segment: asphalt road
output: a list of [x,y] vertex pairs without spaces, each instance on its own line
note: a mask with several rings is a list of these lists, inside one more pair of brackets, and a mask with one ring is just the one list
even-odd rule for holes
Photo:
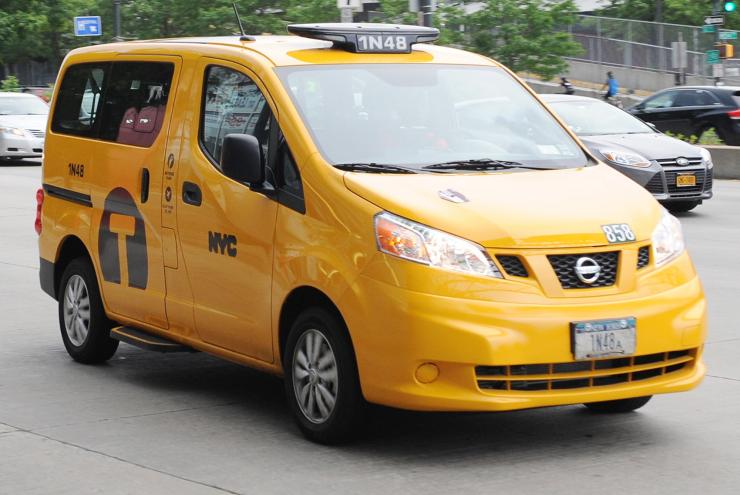
[[65,353],[59,334],[55,302],[39,290],[37,278],[38,255],[33,224],[40,167],[26,165],[0,168],[0,494],[175,493],[311,494],[320,493],[528,494],[665,493],[735,494],[740,488],[740,328],[736,311],[740,310],[740,182],[716,181],[716,198],[682,217],[687,241],[706,288],[710,311],[710,332],[705,355],[710,373],[701,387],[689,393],[659,396],[637,413],[597,417],[576,406],[495,414],[430,414],[378,409],[368,424],[365,440],[342,448],[321,447],[304,441],[290,420],[279,380],[202,354],[164,355],[149,353],[122,344],[116,356],[105,366],[85,366],[74,363]]

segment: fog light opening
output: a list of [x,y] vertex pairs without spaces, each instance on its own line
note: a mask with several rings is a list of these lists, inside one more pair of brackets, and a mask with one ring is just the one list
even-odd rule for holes
[[417,381],[423,384],[428,384],[434,382],[438,378],[439,374],[439,369],[437,365],[432,363],[424,363],[418,367],[415,374]]

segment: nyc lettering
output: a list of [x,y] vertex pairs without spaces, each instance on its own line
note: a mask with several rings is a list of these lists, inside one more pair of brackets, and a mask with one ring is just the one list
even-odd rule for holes
[[223,233],[208,231],[208,238],[209,252],[223,255],[225,253],[231,257],[235,257],[237,254],[237,239],[235,235],[221,234]]

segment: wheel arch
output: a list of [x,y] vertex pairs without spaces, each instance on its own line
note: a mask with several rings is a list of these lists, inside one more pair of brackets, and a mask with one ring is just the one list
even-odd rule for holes
[[75,235],[69,235],[62,240],[56,260],[54,264],[54,268],[53,279],[54,297],[58,298],[60,284],[62,276],[66,268],[71,261],[79,257],[86,257],[94,267],[88,248],[80,238]]
[[279,316],[278,325],[278,359],[281,364],[283,355],[292,323],[301,312],[312,307],[320,307],[330,312],[336,316],[340,322],[350,341],[352,341],[346,322],[337,305],[322,291],[312,286],[305,285],[293,289],[286,297],[282,304]]

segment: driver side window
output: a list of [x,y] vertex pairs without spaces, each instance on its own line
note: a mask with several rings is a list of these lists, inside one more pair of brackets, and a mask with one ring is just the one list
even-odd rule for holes
[[261,144],[264,158],[268,155],[271,110],[259,88],[249,77],[242,73],[229,68],[218,66],[211,66],[206,69],[201,121],[200,140],[202,146],[216,166],[220,167],[221,151],[225,136],[229,134],[247,134],[255,136]]
[[674,91],[670,91],[665,93],[658,95],[653,98],[646,101],[644,108],[647,109],[656,109],[667,108],[672,107],[678,93]]

